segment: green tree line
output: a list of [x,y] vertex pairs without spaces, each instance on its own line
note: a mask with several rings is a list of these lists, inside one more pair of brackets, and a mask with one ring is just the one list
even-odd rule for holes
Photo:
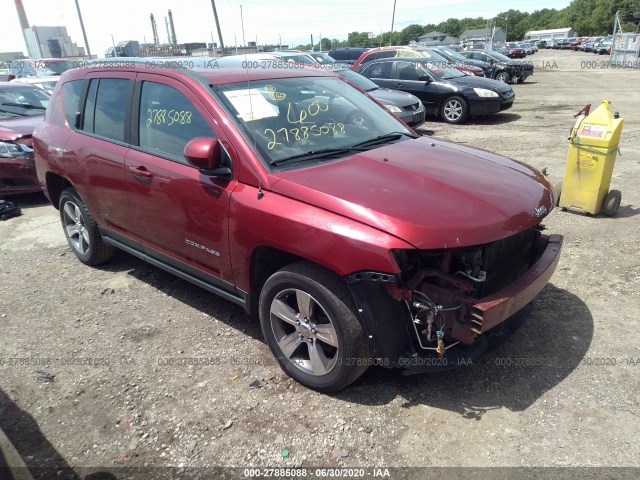
[[[492,22],[496,27],[500,27],[507,32],[507,40],[513,41],[522,39],[526,31],[572,27],[577,34],[586,36],[612,34],[615,14],[620,11],[620,18],[623,31],[637,31],[640,20],[640,0],[573,0],[565,9],[542,9],[529,13],[513,9],[500,13],[495,18],[450,18],[438,24],[412,24],[398,31],[374,33],[374,38],[369,38],[368,32],[350,32],[346,40],[324,38],[313,46],[317,49],[320,43],[324,51],[333,48],[355,46],[405,45],[412,41],[417,41],[420,36],[433,31],[441,32],[451,36],[459,37],[465,30],[485,28]],[[311,44],[297,46],[301,49],[311,49]]]

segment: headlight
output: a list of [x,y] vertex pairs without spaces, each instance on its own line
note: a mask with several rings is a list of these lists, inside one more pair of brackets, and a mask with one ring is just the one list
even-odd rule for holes
[[32,149],[27,146],[23,145],[1,142],[0,143],[0,158],[17,158],[25,156],[28,153],[32,152]]
[[389,112],[394,113],[401,113],[402,111],[403,110],[396,106],[391,104],[384,104],[385,107]]
[[480,97],[487,98],[496,98],[500,96],[495,92],[487,89],[477,88],[473,88],[474,92]]

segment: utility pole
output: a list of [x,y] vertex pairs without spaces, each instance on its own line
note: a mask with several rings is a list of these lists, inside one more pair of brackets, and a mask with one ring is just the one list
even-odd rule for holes
[[86,52],[88,57],[91,58],[91,54],[84,25],[78,0],[75,0],[76,8],[77,6],[77,11],[81,28],[86,48]]
[[392,18],[391,28],[389,45],[391,46],[392,44],[392,37],[394,25],[395,14],[396,4],[396,0],[394,0],[394,2]]
[[508,38],[507,34],[508,30],[508,15],[506,16],[505,25],[505,42],[508,42]]
[[247,46],[245,38],[244,26],[243,19],[243,14],[242,5],[240,5],[241,23],[243,37],[243,41],[244,47],[248,47]]
[[[211,0],[212,7],[218,35],[220,43],[222,54],[224,57],[224,45],[220,27],[219,21],[215,4],[215,0]],[[236,48],[237,50],[237,45]]]

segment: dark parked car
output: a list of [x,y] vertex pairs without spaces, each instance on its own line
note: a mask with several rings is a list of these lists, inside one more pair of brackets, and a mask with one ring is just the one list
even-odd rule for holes
[[427,59],[419,57],[384,59],[368,63],[358,71],[382,87],[397,89],[410,93],[421,99],[428,113],[439,117],[449,123],[462,123],[470,117],[496,113],[511,108],[515,95],[511,87],[500,81],[466,75],[452,67],[434,65]]
[[534,66],[529,62],[516,61],[511,59],[506,56],[494,51],[483,51],[471,50],[461,53],[466,57],[471,59],[480,60],[495,65],[496,71],[494,75],[494,79],[507,83],[511,81],[517,83],[521,83],[534,73]]
[[19,83],[4,83],[0,84],[0,197],[13,194],[40,192],[42,191],[36,175],[32,146],[32,132],[37,125],[43,122],[45,110],[49,102],[50,96],[39,88]]
[[[562,236],[544,234],[541,222],[554,207],[557,196],[545,177],[533,167],[487,152],[418,135],[366,95],[327,70],[319,68],[150,69],[139,63],[129,67],[77,69],[64,73],[53,94],[45,119],[33,134],[38,177],[53,205],[59,210],[62,229],[75,256],[87,266],[106,262],[119,248],[237,304],[259,317],[265,340],[284,371],[300,383],[321,391],[334,391],[353,383],[371,364],[404,368],[416,373],[466,364],[501,342],[525,320],[535,297],[546,286],[558,263]],[[366,125],[348,122],[353,111],[369,118]],[[334,109],[328,99],[340,99],[340,108]]]
[[459,52],[446,47],[436,47],[435,50],[455,66],[470,66],[477,67],[482,69],[485,77],[490,78],[495,78],[495,74],[497,73],[497,69],[495,63],[493,64],[479,60],[468,58]]
[[336,63],[344,65],[352,65],[360,56],[364,52],[370,50],[370,48],[360,47],[347,47],[343,48],[332,49],[327,54],[334,59],[335,59]]
[[[422,124],[425,120],[425,109],[420,99],[413,95],[405,92],[386,88],[382,88],[372,81],[360,74],[348,68],[339,68],[332,70],[337,74],[349,82],[368,93],[385,107],[390,112],[410,126],[414,127]],[[366,117],[362,117],[359,122],[367,122]],[[352,118],[351,123],[355,122]]]

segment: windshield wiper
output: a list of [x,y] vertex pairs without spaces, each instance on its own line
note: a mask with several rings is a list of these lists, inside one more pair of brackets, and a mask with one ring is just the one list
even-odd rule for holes
[[4,109],[0,109],[0,112],[2,112],[17,116],[30,116],[24,113],[21,113],[8,110]]
[[0,105],[8,106],[19,107],[27,109],[33,109],[46,110],[46,107],[36,105],[28,104],[17,103],[13,103],[5,102],[7,103],[3,103]]
[[372,146],[377,144],[399,139],[403,136],[407,136],[411,138],[418,138],[417,135],[401,132],[395,132],[388,134],[379,136],[350,146],[339,148],[330,148],[313,151],[295,155],[281,159],[272,160],[269,165],[279,166],[290,163],[316,158],[324,158],[333,156],[346,154],[355,151],[366,151]]
[[419,136],[408,133],[402,132],[393,132],[388,134],[383,135],[361,142],[355,144],[350,148],[356,148],[370,146],[375,145],[379,143],[384,143],[388,142],[402,138],[402,136],[406,136],[410,138],[419,138]]
[[324,158],[348,153],[352,151],[364,151],[364,148],[345,147],[343,148],[330,148],[306,152],[281,159],[271,160],[270,165],[276,166],[317,158]]

